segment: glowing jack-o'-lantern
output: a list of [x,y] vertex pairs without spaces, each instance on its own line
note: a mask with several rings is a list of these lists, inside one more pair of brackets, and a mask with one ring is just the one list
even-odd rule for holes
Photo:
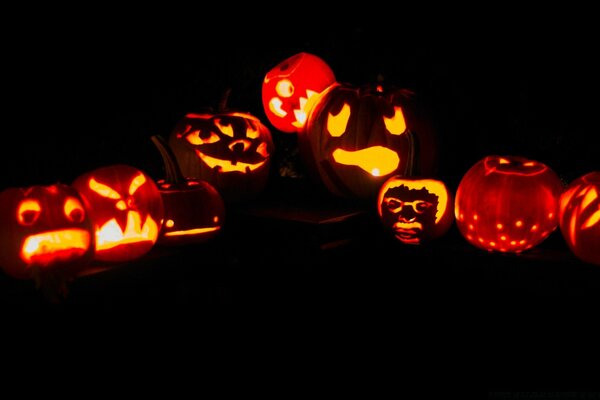
[[18,279],[34,278],[35,273],[57,272],[66,276],[74,276],[93,259],[93,244],[94,236],[92,226],[79,195],[72,187],[64,184],[55,185],[5,189],[0,195],[0,265],[7,274]]
[[185,177],[205,180],[217,189],[225,202],[237,202],[253,199],[263,191],[267,183],[270,171],[271,156],[274,149],[271,133],[257,118],[247,113],[233,112],[225,112],[213,114],[187,114],[174,128],[169,138],[169,144]]
[[307,112],[316,96],[335,82],[335,76],[330,67],[320,58],[312,54],[301,52],[281,62],[267,73],[262,84],[262,100],[265,113],[271,124],[280,131],[289,133],[296,132],[302,128],[306,120]]
[[412,92],[401,89],[384,90],[379,86],[375,88],[358,88],[343,84],[334,84],[320,95],[311,109],[305,126],[298,136],[300,153],[310,173],[332,193],[343,197],[375,200],[379,189],[385,180],[394,175],[412,176],[433,174],[437,165],[437,138],[433,128]]
[[128,165],[118,164],[99,168],[83,174],[76,178],[72,185],[80,194],[94,226],[95,232],[95,259],[102,261],[114,262],[127,261],[138,258],[147,253],[157,241],[164,212],[162,199],[158,188],[153,180],[146,174],[137,168]]
[[562,235],[571,251],[580,259],[586,262],[600,265],[600,171],[594,171],[581,176],[570,183],[560,197],[559,224]]
[[206,181],[195,179],[186,179],[182,174],[172,152],[162,137],[158,136],[151,136],[152,140],[160,151],[165,167],[166,177],[157,182],[163,201],[164,209],[164,220],[157,243],[164,245],[174,245],[203,242],[216,236],[219,232],[224,223],[225,209],[224,203],[218,191]]
[[434,179],[413,177],[404,177],[397,175],[386,180],[379,190],[377,205],[379,215],[384,227],[392,231],[396,239],[406,244],[420,244],[437,238],[445,234],[450,228],[454,220],[453,207],[453,195],[442,181]]
[[457,189],[455,204],[455,218],[460,232],[469,243],[484,250],[517,253],[530,249],[543,241],[558,227],[558,203],[563,187],[560,179],[553,170],[543,163],[516,156],[488,156],[473,165],[462,178]]

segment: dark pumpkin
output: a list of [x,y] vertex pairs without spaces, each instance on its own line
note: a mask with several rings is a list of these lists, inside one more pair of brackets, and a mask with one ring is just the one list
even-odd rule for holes
[[379,189],[385,180],[394,175],[412,176],[417,175],[433,175],[437,167],[437,136],[422,102],[409,90],[395,88],[385,91],[380,87],[356,87],[346,84],[336,83],[319,95],[310,111],[304,128],[298,135],[300,153],[311,174],[332,193],[341,197],[375,200]]

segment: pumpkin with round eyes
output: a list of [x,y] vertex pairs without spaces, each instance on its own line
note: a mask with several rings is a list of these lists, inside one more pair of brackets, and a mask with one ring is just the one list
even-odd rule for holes
[[330,192],[341,197],[364,199],[375,201],[380,187],[386,179],[395,175],[412,176],[423,175],[433,175],[437,166],[437,136],[422,104],[413,93],[407,90],[393,88],[385,92],[381,86],[375,88],[365,87],[360,88],[345,84],[336,83],[319,95],[309,113],[305,127],[298,135],[298,143],[301,156],[313,178],[323,183]]
[[594,171],[579,177],[570,183],[560,197],[559,224],[562,235],[571,251],[580,259],[588,263],[600,265],[600,171]]
[[98,168],[83,174],[76,178],[72,184],[82,198],[93,225],[95,234],[95,259],[100,261],[115,262],[129,261],[140,257],[149,252],[157,241],[164,212],[162,198],[156,184],[146,173],[135,167],[123,164],[116,164]]
[[185,177],[205,180],[217,189],[225,202],[239,202],[253,199],[261,193],[266,186],[270,172],[271,157],[274,147],[270,131],[260,120],[248,113],[232,112],[221,112],[223,113],[188,114],[176,124],[169,137],[169,144]]
[[283,132],[290,133],[298,132],[304,125],[308,110],[316,96],[335,82],[335,76],[328,64],[320,58],[310,53],[301,52],[283,61],[270,70],[265,76],[262,86],[262,99],[264,111],[270,123],[277,129]]
[[558,201],[563,188],[562,182],[555,172],[543,163],[518,156],[488,156],[474,164],[462,178],[457,188],[455,204],[455,218],[460,232],[469,243],[483,250],[516,253],[530,249],[542,242],[558,227]]
[[178,245],[204,242],[216,236],[219,232],[224,223],[225,209],[224,203],[218,191],[206,181],[195,179],[186,179],[182,174],[175,158],[168,145],[161,136],[154,135],[151,139],[160,151],[165,166],[166,178],[156,181],[162,197],[164,206],[164,219],[157,243],[164,245]]
[[38,185],[25,188],[7,188],[0,193],[0,265],[7,274],[18,279],[34,278],[35,273],[57,272],[65,276],[74,276],[93,259],[94,243],[94,236],[91,222],[78,193],[70,186],[63,184],[56,184],[46,186]]
[[379,191],[377,203],[379,217],[384,227],[392,232],[396,239],[406,244],[421,244],[442,236],[449,230],[454,220],[453,205],[453,194],[443,182],[436,179],[421,177],[405,177],[397,175],[391,177],[384,182]]

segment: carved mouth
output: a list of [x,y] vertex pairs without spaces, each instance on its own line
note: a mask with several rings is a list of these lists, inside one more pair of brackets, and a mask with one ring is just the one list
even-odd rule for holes
[[217,226],[217,227],[196,228],[194,229],[182,230],[166,232],[165,236],[169,237],[176,236],[189,236],[202,234],[219,230],[221,228]]
[[146,241],[155,242],[158,235],[158,227],[155,221],[149,215],[142,226],[140,214],[135,211],[129,211],[127,217],[127,223],[124,231],[114,218],[108,221],[96,231],[96,251],[106,250],[127,243],[134,243]]
[[245,173],[253,171],[261,167],[266,163],[266,159],[255,164],[240,162],[236,162],[235,164],[230,161],[216,158],[206,155],[199,151],[195,150],[199,158],[207,165],[212,169],[217,168],[222,172],[236,172]]
[[384,176],[393,172],[398,168],[400,161],[398,154],[394,151],[382,146],[374,146],[355,151],[350,151],[337,148],[332,154],[334,160],[339,164],[356,166],[362,169],[366,172],[374,176]]
[[80,229],[65,229],[41,233],[27,237],[22,246],[21,253],[21,258],[28,264],[34,263],[43,266],[47,266],[57,261],[66,261],[72,258],[81,257],[88,249],[90,245],[90,234],[86,230]]

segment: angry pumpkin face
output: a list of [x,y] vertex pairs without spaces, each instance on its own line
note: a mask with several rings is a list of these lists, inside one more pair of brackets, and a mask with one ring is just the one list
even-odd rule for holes
[[270,131],[254,116],[244,113],[222,113],[220,114],[188,114],[176,125],[169,138],[169,144],[185,177],[207,181],[221,193],[225,201],[232,201],[252,198],[262,191],[268,179],[273,143]]

